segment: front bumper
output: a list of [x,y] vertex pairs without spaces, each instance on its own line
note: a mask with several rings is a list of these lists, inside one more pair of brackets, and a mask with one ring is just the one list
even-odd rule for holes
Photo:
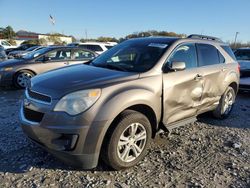
[[[89,169],[93,168],[97,166],[103,137],[106,131],[106,125],[110,122],[106,121],[88,121],[84,116],[84,114],[77,116],[72,117],[62,112],[54,112],[48,109],[45,109],[46,104],[39,104],[34,101],[30,101],[29,105],[27,106],[22,105],[20,112],[20,116],[21,126],[25,134],[34,142],[67,164],[77,168]],[[43,114],[40,122],[36,120],[36,113]],[[26,114],[28,109],[29,114]],[[35,117],[32,119],[33,115]]]

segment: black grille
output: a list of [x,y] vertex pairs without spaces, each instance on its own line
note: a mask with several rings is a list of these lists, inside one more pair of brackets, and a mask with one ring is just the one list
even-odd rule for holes
[[31,89],[28,89],[28,93],[29,97],[34,99],[48,103],[51,103],[51,97],[50,97],[46,95],[41,94],[30,90]]
[[35,122],[39,122],[38,123],[42,121],[44,114],[40,112],[34,111],[30,109],[26,108],[24,108],[24,115],[27,120]]

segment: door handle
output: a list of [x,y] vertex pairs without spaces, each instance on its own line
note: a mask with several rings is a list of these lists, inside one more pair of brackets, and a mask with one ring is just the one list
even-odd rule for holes
[[200,74],[197,74],[194,79],[196,81],[198,81],[204,77]]
[[69,62],[65,62],[64,64],[67,65],[69,65]]

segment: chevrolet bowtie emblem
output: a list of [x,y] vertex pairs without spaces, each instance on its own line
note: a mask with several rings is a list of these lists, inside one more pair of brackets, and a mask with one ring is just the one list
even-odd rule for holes
[[27,107],[30,105],[30,101],[28,99],[24,99],[24,106]]

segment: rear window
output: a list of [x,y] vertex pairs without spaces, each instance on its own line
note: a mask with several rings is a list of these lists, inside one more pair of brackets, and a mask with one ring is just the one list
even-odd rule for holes
[[105,47],[108,49],[110,49],[114,46],[109,46],[105,45]]
[[81,47],[88,49],[92,51],[103,51],[103,49],[98,45],[78,45]]
[[235,51],[235,55],[237,60],[250,60],[250,49],[248,50],[244,50],[240,49]]
[[197,44],[197,49],[199,62],[199,66],[205,66],[209,65],[220,64],[220,60],[221,61],[219,57],[218,51],[214,46],[207,44]]
[[232,50],[229,46],[221,46],[227,53],[232,59],[236,60],[236,58]]

